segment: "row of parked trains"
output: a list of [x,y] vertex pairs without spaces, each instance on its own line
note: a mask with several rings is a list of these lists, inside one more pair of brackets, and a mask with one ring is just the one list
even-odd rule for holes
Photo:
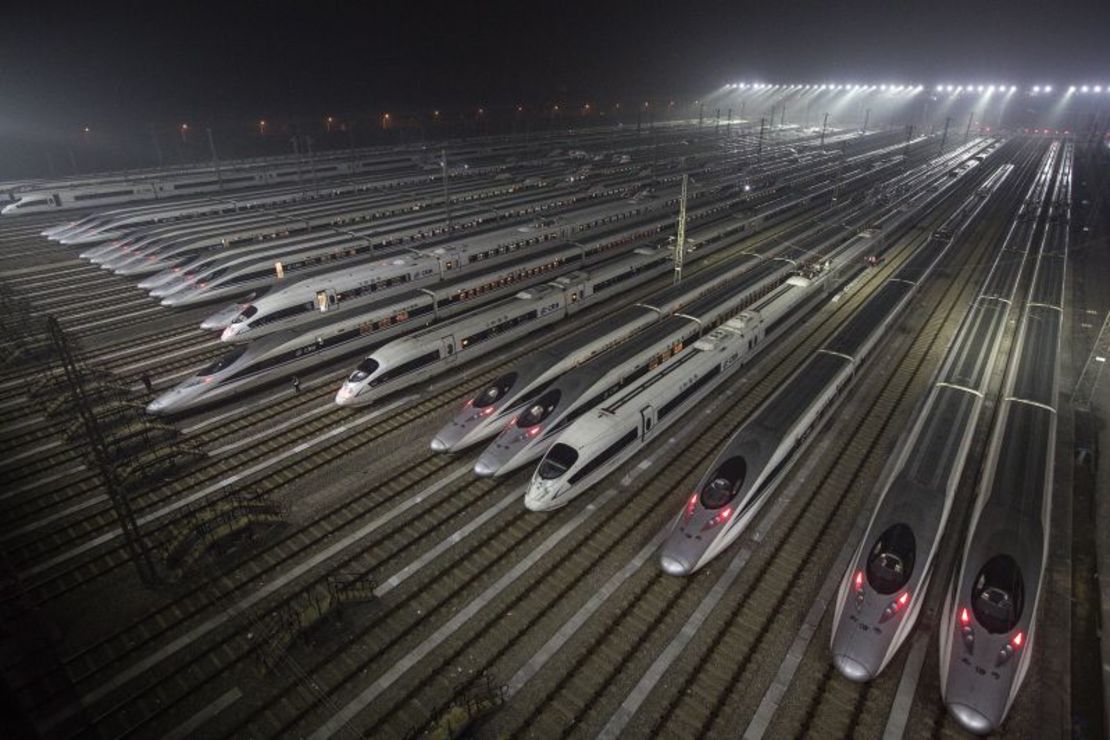
[[[172,308],[229,302],[201,322],[229,346],[227,352],[150,401],[149,413],[177,417],[353,358],[333,401],[344,408],[366,406],[479,360],[517,357],[438,430],[429,446],[439,454],[484,447],[472,466],[476,476],[501,476],[531,466],[524,505],[535,512],[561,508],[621,466],[702,401],[721,396],[737,373],[903,236],[921,230],[939,208],[951,211],[838,331],[792,374],[734,433],[681,506],[659,553],[659,568],[675,577],[692,575],[730,547],[774,496],[782,479],[927,278],[988,204],[1011,197],[1020,168],[996,161],[1035,156],[1016,144],[981,138],[935,157],[935,141],[879,134],[797,138],[762,151],[677,126],[652,147],[652,167],[625,132],[600,132],[555,150],[475,149],[469,166],[413,175],[400,166],[368,179],[329,179],[311,191],[293,188],[100,212],[45,232],[104,268],[140,279],[139,286]],[[1027,309],[1015,355],[1032,363],[1060,333],[1044,334],[1066,257],[1071,147],[1056,143],[1044,154],[1015,223],[912,428],[902,437],[896,470],[885,472],[872,521],[842,582],[835,613],[831,653],[837,670],[854,681],[872,680],[909,636],[922,605],[1020,272],[1037,234],[1034,281],[1041,299]],[[1047,538],[1055,382],[1013,368],[987,463],[992,472],[981,485],[959,575],[944,608],[954,633],[941,641],[945,699],[960,724],[977,733],[999,727],[1027,670]],[[622,308],[617,297],[674,271],[674,224],[684,176],[688,176],[686,246],[691,274]],[[605,317],[520,356],[524,339],[579,313]],[[1009,460],[1006,434],[1035,435],[1048,459]],[[759,230],[775,233],[754,250],[729,249]],[[365,161],[393,163],[389,156],[362,152]],[[1019,462],[1029,469],[1017,480],[1007,470]],[[998,539],[1005,526],[1023,535]]]

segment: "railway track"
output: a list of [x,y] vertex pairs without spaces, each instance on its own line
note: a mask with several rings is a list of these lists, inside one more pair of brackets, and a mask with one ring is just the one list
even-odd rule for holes
[[[438,558],[426,558],[437,548],[431,543],[442,540],[442,529],[435,529],[421,537],[405,536],[399,541],[407,543],[420,542],[425,551],[410,553],[424,563],[421,574],[435,568],[439,571],[429,576],[433,581],[414,581],[412,574],[398,585],[391,586],[395,581],[388,579],[382,582],[389,591],[400,588],[400,602],[390,605],[388,613],[374,623],[373,635],[362,634],[361,639],[374,644],[374,649],[356,651],[360,660],[368,655],[380,657],[381,665],[389,665],[389,655],[396,655],[398,640],[412,641],[428,631],[427,620],[433,614],[450,613],[451,606],[460,607],[459,592],[467,587],[488,582],[500,567],[520,548],[548,533],[550,538],[566,530],[572,553],[580,553],[596,566],[591,556],[597,553],[596,545],[574,547],[574,543],[593,532],[602,533],[614,530],[612,546],[617,547],[628,539],[629,530],[638,521],[646,525],[646,530],[658,529],[658,521],[648,523],[652,516],[658,519],[661,508],[644,495],[629,503],[627,511],[638,514],[621,512],[620,529],[611,521],[602,529],[600,518],[594,517],[592,526],[565,528],[577,515],[573,507],[552,517],[526,517],[506,505],[472,530],[469,535],[475,538],[468,552],[454,557],[450,563],[441,563]],[[272,734],[279,731],[298,733],[305,730],[299,718],[306,709],[309,713],[326,702],[319,696],[332,682],[344,675],[363,675],[362,669],[372,672],[367,663],[350,666],[350,658],[344,658],[351,646],[343,645],[317,663],[317,669],[329,678],[326,682],[314,670],[312,684],[325,687],[317,691],[303,692],[299,681],[292,682],[280,696],[268,702],[260,713],[248,716],[242,726],[223,728],[226,732],[237,728],[249,734]],[[147,727],[140,718],[144,711],[136,708],[146,703],[146,698],[133,696],[125,702],[130,708],[126,717],[104,716],[102,723],[113,732],[124,730],[135,732]],[[252,646],[239,629],[232,639],[234,646],[224,643],[211,649],[235,657],[226,670],[237,672],[248,665]],[[492,481],[474,480],[443,498],[470,510],[475,508],[473,497],[488,496]],[[206,677],[192,687],[175,687],[173,693],[179,697],[174,702],[166,692],[160,694],[159,711],[182,709],[197,695],[194,690],[212,678]],[[210,662],[211,652],[186,666],[168,670],[167,674],[179,677],[186,674],[198,678],[203,674],[202,665]],[[498,486],[499,493],[519,485],[524,476],[517,476]],[[492,563],[479,565],[465,562],[480,554],[482,560],[492,559]],[[514,491],[494,504],[519,499],[519,491]],[[483,633],[489,635],[504,635],[512,633],[498,629],[490,629]],[[422,686],[429,682],[425,676],[421,680],[414,677],[415,685]],[[328,694],[341,698],[346,692],[340,690]],[[411,572],[401,568],[391,578]],[[707,443],[705,456],[715,448]],[[364,557],[362,561],[374,561],[376,557]],[[533,583],[543,582],[542,574]],[[493,565],[493,575],[485,565]],[[519,597],[524,598],[530,593],[526,590]],[[428,516],[435,521],[437,514],[433,513]],[[392,642],[388,639],[391,634],[397,638]],[[338,570],[349,563],[334,566]],[[774,383],[768,382],[767,393]],[[582,579],[571,579],[580,585]],[[696,472],[695,466],[686,473]],[[547,573],[555,569],[552,563]],[[460,636],[464,644],[467,638]]]
[[[159,488],[152,499],[142,496],[134,502],[136,513],[143,517],[196,497],[195,493],[236,475],[235,471],[263,464],[268,458],[281,456],[286,451],[333,434],[338,425],[355,423],[366,415],[353,416],[347,411],[329,406],[329,410],[271,436],[255,438],[249,447],[211,461],[199,472]],[[351,450],[375,443],[412,422],[428,418],[443,409],[458,405],[470,388],[496,376],[537,343],[575,332],[606,308],[598,306],[581,313],[576,323],[559,327],[482,372],[473,371],[460,388],[457,378],[449,383],[456,390],[397,410],[387,419],[360,430],[343,440],[343,448],[331,444],[308,455],[292,455],[265,473],[283,486],[338,458],[334,450]],[[92,505],[86,497],[98,487],[90,474],[87,486],[80,487],[75,498],[63,495],[55,502],[72,506],[74,514],[80,516],[66,537],[66,529],[51,531],[38,524],[21,535],[27,541],[12,548],[10,556],[18,569],[30,571],[28,585],[36,598],[51,598],[69,589],[44,591],[39,577],[41,563],[48,563],[80,540],[109,542],[115,531],[115,517],[102,493]],[[282,414],[329,402],[335,385],[327,383],[279,405],[266,405],[234,421],[224,421],[188,441],[209,448],[237,432],[250,436],[253,430],[271,423]],[[737,242],[732,251],[751,249],[753,240],[762,246],[774,243],[795,222],[789,222],[778,229]],[[56,575],[71,586],[96,576],[98,570],[75,566],[77,570],[63,568]],[[126,553],[121,542],[107,551],[105,561],[108,573],[126,562]],[[38,472],[74,460],[73,454],[60,449],[56,455],[42,458]],[[655,284],[638,290],[636,296],[646,295],[661,286]],[[205,496],[210,503],[220,497],[209,490]],[[35,516],[45,512],[46,508],[32,504]],[[50,521],[64,524],[67,520],[61,516]]]
[[[101,655],[108,655],[113,656],[118,655],[119,647],[121,642],[127,645],[143,645],[142,642],[137,643],[132,636],[126,637],[120,636],[119,640],[113,640],[105,641],[105,646],[112,645],[116,645],[115,649],[108,647],[104,647]],[[204,592],[202,588],[201,596],[195,602],[195,606],[191,609],[186,606],[183,613],[187,615],[191,612],[201,612],[210,606],[213,600],[213,595],[208,592]],[[182,604],[172,605],[163,611],[159,611],[159,616],[152,617],[155,621],[159,621],[163,618],[169,619],[169,615],[180,615],[183,604],[189,604],[183,601]],[[334,531],[343,531],[343,526],[335,524],[335,521],[325,521],[319,529],[325,533],[334,533]],[[349,505],[343,505],[342,510],[343,516],[353,516],[362,509],[354,509]],[[437,461],[443,458],[436,458],[432,460],[425,460],[424,465],[443,465]],[[113,563],[114,567],[118,567],[125,564],[125,559],[116,559]],[[241,588],[241,584],[229,584],[228,589],[229,594],[237,588]],[[465,497],[452,496],[451,501],[466,501]],[[493,372],[485,374],[486,377],[491,377]],[[407,538],[413,541],[422,541],[417,539]],[[356,439],[352,446],[359,444]],[[88,655],[93,655],[94,651],[90,651]],[[75,580],[83,580],[83,578],[75,578]],[[80,662],[76,656],[74,660]],[[180,627],[180,625],[173,625]]]

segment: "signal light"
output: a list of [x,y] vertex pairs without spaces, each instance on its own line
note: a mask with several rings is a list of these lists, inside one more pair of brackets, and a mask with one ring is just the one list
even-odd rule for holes
[[864,575],[862,570],[857,572],[854,580],[856,589],[861,591],[863,587]]
[[899,607],[904,607],[909,600],[909,596],[908,592],[904,592],[898,599],[898,603]]
[[540,430],[540,426],[536,425],[528,429],[527,433],[529,437],[534,437],[538,434]]
[[1014,648],[1020,648],[1023,642],[1023,633],[1019,631],[1015,635],[1011,641]]
[[967,608],[965,606],[960,613],[960,620],[961,624],[965,626],[969,625],[970,621],[970,616]]

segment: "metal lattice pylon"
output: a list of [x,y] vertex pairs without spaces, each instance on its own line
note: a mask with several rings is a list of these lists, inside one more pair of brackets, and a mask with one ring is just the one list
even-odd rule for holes
[[148,586],[158,583],[157,572],[151,552],[144,539],[128,498],[127,492],[118,480],[110,451],[106,445],[84,385],[84,373],[80,362],[71,348],[67,337],[56,317],[47,316],[48,332],[76,409],[83,423],[90,453],[98,470],[118,520],[128,552],[136,567],[141,581]]

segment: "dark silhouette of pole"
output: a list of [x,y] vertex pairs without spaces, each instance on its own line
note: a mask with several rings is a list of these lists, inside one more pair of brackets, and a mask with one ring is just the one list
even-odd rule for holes
[[757,145],[757,162],[761,157],[762,147],[766,124],[766,118],[761,116],[761,122]]
[[820,146],[823,146],[825,142],[829,113],[825,112],[824,117],[820,139]]
[[971,127],[972,127],[974,112],[973,110],[969,115],[967,126],[965,132],[965,136],[964,141],[965,143],[969,140]]
[[732,114],[732,107],[727,110],[726,128],[725,132],[727,137],[729,135],[731,126]]
[[152,122],[149,126],[151,136],[158,162],[158,166],[160,167],[164,166],[163,152],[161,147],[154,124]]
[[445,147],[442,151],[442,157],[441,161],[443,185],[443,189],[444,203],[446,214],[447,231],[450,232],[452,228],[452,213],[449,189],[449,183],[447,165],[447,156]]
[[866,133],[869,121],[871,109],[869,108],[865,110],[865,115],[863,125],[860,133]]
[[211,155],[218,183],[218,189],[222,190],[223,186],[222,175],[214,141],[213,134],[211,127],[207,127],[206,130]]
[[[699,104],[699,116],[698,123],[699,129],[703,124],[704,104]],[[718,110],[718,119],[719,117],[719,108]]]
[[85,392],[80,368],[67,339],[56,317],[47,316],[47,327],[84,429],[88,444],[123,533],[125,545],[137,569],[141,582],[145,585],[154,585],[157,581],[157,573],[150,551],[143,538],[126,492],[118,479],[108,450],[101,434],[99,424],[92,410],[90,402]]
[[943,131],[938,154],[943,153],[947,138],[949,128],[951,121],[951,116],[946,117]]
[[292,148],[294,153],[297,172],[298,185],[303,188],[303,181],[299,143],[298,137],[295,133],[291,139]]

